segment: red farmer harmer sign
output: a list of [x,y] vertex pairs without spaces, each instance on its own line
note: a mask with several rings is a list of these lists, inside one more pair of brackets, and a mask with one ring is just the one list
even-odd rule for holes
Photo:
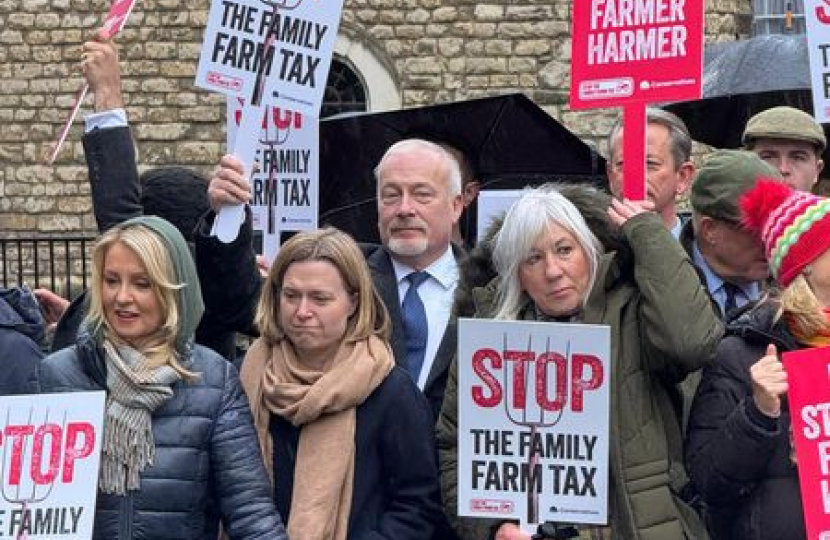
[[701,60],[703,13],[703,0],[580,0],[574,2],[573,13],[572,77],[570,105],[575,109],[621,106],[631,103],[674,101],[699,98],[701,89]]

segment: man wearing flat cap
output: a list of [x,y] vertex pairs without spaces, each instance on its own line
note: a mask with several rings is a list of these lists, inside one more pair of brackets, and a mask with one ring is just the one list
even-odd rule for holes
[[700,169],[691,187],[690,202],[692,209],[692,219],[681,234],[681,241],[699,272],[703,283],[725,319],[729,312],[759,297],[762,283],[769,275],[768,265],[761,243],[741,226],[740,197],[753,186],[759,178],[781,180],[781,176],[775,169],[751,152],[735,150],[720,150],[711,154]]
[[779,106],[761,112],[749,119],[743,134],[743,143],[747,149],[755,153],[763,160],[777,169],[786,183],[795,189],[810,192],[816,183],[824,165],[821,156],[826,147],[826,138],[822,126],[810,115],[798,109],[787,106]]
[[[765,281],[769,276],[769,268],[763,246],[757,237],[742,227],[739,199],[762,178],[781,181],[781,176],[775,169],[752,152],[737,150],[718,150],[710,155],[699,169],[690,189],[691,220],[685,224],[679,240],[698,271],[701,281],[722,318],[728,320],[745,305],[759,298]],[[684,430],[697,386],[700,380],[700,372],[688,376],[678,387]]]

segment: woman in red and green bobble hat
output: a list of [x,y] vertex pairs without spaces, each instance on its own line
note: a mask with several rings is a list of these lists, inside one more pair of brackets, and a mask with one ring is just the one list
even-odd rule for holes
[[686,442],[686,462],[694,485],[706,503],[705,516],[713,539],[772,540],[798,540],[806,537],[795,457],[790,432],[790,415],[785,397],[788,389],[787,377],[779,358],[781,352],[830,344],[830,200],[792,189],[779,182],[760,181],[740,199],[744,227],[753,232],[764,246],[776,285],[758,302],[733,320],[717,350],[715,361],[705,370],[692,407]]

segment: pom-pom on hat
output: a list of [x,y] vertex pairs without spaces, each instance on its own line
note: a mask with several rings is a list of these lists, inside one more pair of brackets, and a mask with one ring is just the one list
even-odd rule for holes
[[772,274],[783,287],[787,287],[804,268],[830,248],[830,199],[822,198],[807,192],[797,191],[782,183],[765,180],[761,180],[741,197],[740,204],[743,215],[743,225],[757,236],[763,243]]

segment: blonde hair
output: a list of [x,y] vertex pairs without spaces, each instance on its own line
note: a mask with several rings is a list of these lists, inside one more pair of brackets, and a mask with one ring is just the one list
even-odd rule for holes
[[175,273],[168,249],[162,238],[146,226],[139,224],[130,224],[112,228],[101,236],[94,248],[92,259],[92,285],[90,291],[90,304],[86,322],[95,335],[100,332],[104,339],[120,345],[126,343],[112,328],[106,318],[103,301],[104,274],[106,257],[110,249],[117,244],[121,244],[133,252],[145,268],[152,290],[159,302],[161,311],[164,315],[162,323],[139,351],[147,358],[152,366],[169,365],[185,378],[192,378],[197,375],[187,370],[181,365],[179,355],[175,345],[180,323],[179,307],[176,298],[176,292],[185,285],[175,282]]
[[802,339],[810,339],[820,334],[830,332],[830,326],[824,313],[823,307],[810,287],[806,278],[802,272],[791,283],[778,294],[779,307],[776,320],[784,316],[794,332]]
[[390,337],[389,317],[385,305],[375,289],[368,266],[360,249],[351,237],[336,229],[328,227],[319,230],[300,232],[282,246],[263,286],[256,313],[255,322],[261,336],[272,346],[286,337],[280,322],[280,293],[285,273],[292,263],[311,261],[327,261],[335,267],[343,280],[347,293],[355,296],[357,308],[347,323],[345,339],[349,341],[358,341],[374,335],[386,340]]

